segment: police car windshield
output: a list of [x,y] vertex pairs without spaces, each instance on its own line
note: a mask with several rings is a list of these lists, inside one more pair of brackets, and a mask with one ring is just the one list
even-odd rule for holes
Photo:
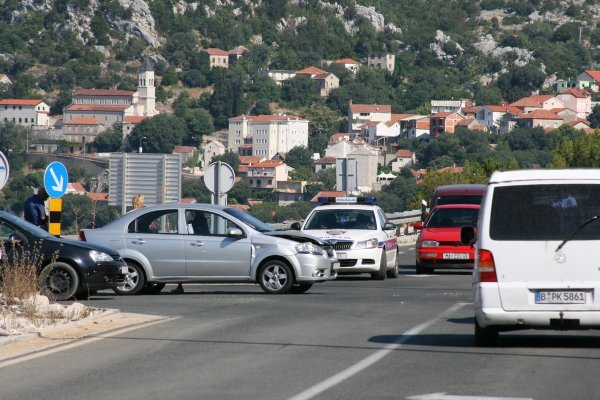
[[375,213],[371,210],[361,210],[347,209],[349,210],[339,209],[332,209],[316,210],[305,224],[304,230],[337,229],[351,229],[372,230],[376,230]]

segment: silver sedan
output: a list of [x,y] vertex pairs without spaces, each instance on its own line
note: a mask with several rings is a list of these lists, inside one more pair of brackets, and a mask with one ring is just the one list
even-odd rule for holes
[[109,247],[118,251],[128,264],[129,272],[126,282],[114,289],[117,294],[136,294],[143,290],[147,292],[158,292],[168,283],[206,283],[257,282],[265,292],[275,294],[288,293],[302,293],[308,290],[313,284],[335,279],[339,265],[333,249],[319,238],[298,232],[276,231],[270,226],[242,211],[224,206],[194,203],[190,204],[168,204],[146,207],[129,212],[102,228],[81,230],[79,239]]

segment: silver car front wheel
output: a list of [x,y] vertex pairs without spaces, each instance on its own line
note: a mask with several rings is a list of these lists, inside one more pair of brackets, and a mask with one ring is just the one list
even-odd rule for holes
[[293,283],[293,275],[290,267],[285,262],[278,260],[273,260],[267,262],[260,267],[258,274],[258,280],[261,287],[266,293],[273,294],[283,294],[288,293]]
[[119,283],[118,286],[113,289],[115,293],[122,295],[131,295],[136,294],[144,288],[145,284],[145,276],[142,268],[138,265],[127,260],[127,265],[128,271],[126,275],[123,283]]

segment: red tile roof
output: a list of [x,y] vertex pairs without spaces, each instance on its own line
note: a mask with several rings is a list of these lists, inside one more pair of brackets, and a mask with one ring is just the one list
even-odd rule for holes
[[243,54],[247,51],[249,50],[243,46],[238,46],[228,52],[228,54],[242,55]]
[[401,158],[412,158],[414,154],[415,153],[411,150],[398,150],[396,153],[396,157]]
[[135,124],[139,123],[144,120],[148,118],[150,118],[146,116],[125,116],[124,118],[124,122],[127,123]]
[[180,201],[180,203],[185,204],[195,203],[196,201],[196,199],[192,198],[181,198]]
[[94,89],[81,89],[76,92],[74,96],[121,96],[132,97],[135,92],[123,90]]
[[577,98],[585,98],[590,97],[590,92],[589,94],[586,90],[579,88],[570,88],[561,92],[560,94],[569,94]]
[[328,72],[320,69],[313,66],[297,71],[294,73],[298,74],[317,75],[328,74]]
[[325,157],[318,159],[320,160],[315,161],[315,164],[335,164],[336,162],[336,157],[327,156]]
[[350,134],[346,133],[336,133],[331,136],[329,140],[329,143],[338,143],[344,140],[350,140]]
[[205,50],[209,55],[215,55],[224,56],[228,56],[229,53],[228,52],[221,49],[215,48],[209,48]]
[[265,159],[264,157],[256,156],[239,156],[241,165],[242,164],[249,164],[258,163]]
[[510,106],[517,107],[541,107],[545,101],[550,99],[554,96],[546,95],[534,95],[520,99],[515,102],[511,103]]
[[172,153],[192,153],[195,149],[195,147],[191,146],[175,146],[172,151]]
[[92,111],[115,112],[122,112],[131,106],[122,105],[124,106],[115,106],[95,105],[75,104],[71,104],[64,109],[70,111]]
[[543,119],[562,120],[562,118],[555,113],[549,110],[535,110],[528,113],[524,113],[519,115],[519,118],[524,119]]
[[281,161],[275,160],[266,160],[261,162],[254,164],[248,166],[249,169],[258,168],[274,168],[285,164]]
[[417,114],[391,114],[391,121],[400,121],[414,116]]
[[342,59],[334,61],[334,64],[349,64],[360,65],[360,62],[354,60],[350,58],[345,58],[343,59]]
[[31,106],[35,106],[43,102],[42,100],[32,99],[3,99],[1,100],[0,101],[0,105],[18,105]]
[[375,112],[380,113],[391,113],[391,105],[380,105],[374,104],[370,105],[366,104],[350,104],[350,111],[353,113],[357,113],[366,112],[371,113]]
[[71,120],[67,122],[65,122],[65,125],[101,125],[101,122],[96,119],[97,118],[89,117],[79,117]]
[[521,113],[522,109],[513,106],[503,105],[488,105],[484,107],[494,112],[516,114]]
[[584,71],[593,78],[595,82],[600,82],[600,71],[588,70]]
[[107,203],[109,194],[107,193],[87,192],[86,195],[89,198],[93,201],[100,201],[104,202],[105,200]]

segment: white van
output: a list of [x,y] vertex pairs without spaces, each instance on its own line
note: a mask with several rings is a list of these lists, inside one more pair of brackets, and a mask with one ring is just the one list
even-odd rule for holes
[[472,227],[461,228],[462,243],[474,242],[476,250],[473,277],[473,287],[475,310],[475,341],[477,345],[491,345],[501,331],[532,329],[568,330],[575,329],[600,329],[600,169],[545,169],[541,170],[517,170],[494,173],[490,178],[480,211],[476,238]]

